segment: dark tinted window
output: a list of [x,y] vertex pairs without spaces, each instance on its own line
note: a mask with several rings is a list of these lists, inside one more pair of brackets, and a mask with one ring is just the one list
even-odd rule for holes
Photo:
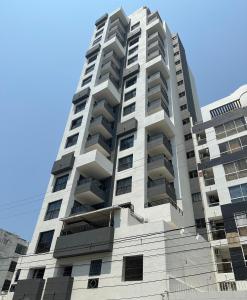
[[92,260],[90,266],[89,276],[97,276],[101,274],[102,260],[100,259],[98,260]]
[[123,108],[123,116],[127,115],[135,111],[135,103],[133,103]]
[[41,232],[39,238],[39,239],[36,250],[36,254],[41,253],[49,252],[53,237],[54,231],[55,230],[50,230],[52,231]]
[[117,181],[116,190],[116,195],[119,195],[131,192],[132,188],[132,177],[128,177]]
[[122,171],[129,168],[132,168],[133,162],[133,155],[129,155],[125,157],[119,159],[118,167],[118,171]]
[[45,216],[45,220],[48,220],[53,219],[58,217],[61,205],[62,200],[59,200],[52,202],[48,204],[48,206],[47,211]]
[[78,133],[76,134],[71,136],[67,138],[65,149],[66,148],[70,147],[76,144],[78,139],[79,134]]
[[130,136],[121,140],[120,143],[120,151],[123,150],[127,149],[131,147],[133,147],[134,143],[134,135],[133,135],[131,136]]
[[124,101],[129,101],[127,100],[131,99],[136,96],[136,89],[133,89],[133,90],[125,94]]
[[137,255],[139,256],[134,256],[124,257],[124,281],[136,281],[143,280],[143,255]]
[[16,268],[17,262],[13,261],[11,261],[8,271],[10,272],[14,272]]
[[71,129],[70,127],[71,130],[76,128],[80,126],[82,122],[83,117],[79,117],[79,118],[72,120],[71,125]]
[[86,105],[86,101],[84,101],[80,103],[75,106],[75,114],[83,110],[84,110],[84,109]]
[[19,244],[17,244],[15,251],[15,253],[22,254],[20,255],[25,255],[27,251],[27,247],[23,245]]
[[133,77],[131,79],[127,80],[125,86],[126,88],[131,86],[135,84],[137,80],[137,76]]
[[53,191],[54,192],[65,189],[66,187],[69,175],[67,174],[62,176],[61,176],[57,178],[56,179],[54,186]]

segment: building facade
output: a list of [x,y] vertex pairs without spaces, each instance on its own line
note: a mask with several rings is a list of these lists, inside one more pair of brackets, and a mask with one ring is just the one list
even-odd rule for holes
[[244,85],[229,96],[214,102],[202,108],[202,121],[193,127],[194,139],[197,144],[196,149],[196,156],[198,164],[198,170],[203,202],[205,213],[208,237],[212,247],[212,253],[217,269],[216,278],[219,283],[222,290],[242,290],[247,288],[246,282],[247,278],[247,204],[246,200],[247,186],[247,162],[246,158],[247,132],[246,118],[247,114],[247,85]]
[[211,244],[201,236],[206,225],[200,195],[199,183],[191,127],[194,122],[202,121],[192,75],[187,63],[183,46],[178,36],[172,36],[166,23],[161,20],[158,12],[152,13],[144,6],[127,17],[121,8],[96,20],[95,28],[70,111],[58,154],[51,171],[51,176],[35,230],[27,253],[18,265],[19,280],[12,283],[9,297],[15,299],[97,299],[113,300],[142,298],[160,299],[187,291],[217,291],[220,287],[216,281],[217,271],[211,256]]
[[16,275],[14,281],[18,276],[19,271],[15,269],[17,264],[18,259],[21,255],[25,255],[27,251],[28,243],[27,241],[14,234],[0,228],[0,295],[7,293],[10,287],[13,276],[16,270]]

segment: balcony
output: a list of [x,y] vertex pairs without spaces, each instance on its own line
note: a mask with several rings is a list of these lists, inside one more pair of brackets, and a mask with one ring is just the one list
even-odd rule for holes
[[79,202],[80,200],[83,204],[87,204],[92,205],[101,203],[105,202],[106,198],[106,194],[104,188],[103,190],[102,185],[98,180],[91,178],[84,178],[86,179],[79,180],[77,186],[75,190],[75,197]]
[[120,74],[120,69],[118,69],[116,65],[111,61],[110,61],[106,63],[105,63],[101,69],[101,75],[100,79],[106,74],[110,73],[115,82],[119,82]]
[[114,232],[114,211],[121,209],[118,207],[107,207],[100,209],[96,210],[87,212],[82,212],[75,215],[71,215],[67,217],[62,219],[63,223],[63,229],[60,236],[56,242],[54,253],[54,257],[57,258],[70,257],[96,253],[107,252],[112,251]]
[[151,53],[149,53],[149,55],[147,58],[146,67],[148,74],[156,73],[157,72],[161,72],[164,77],[165,78],[169,78],[169,70],[166,64],[166,62],[165,58],[162,53],[158,52],[160,51],[158,50]]
[[111,61],[113,62],[118,69],[121,69],[121,66],[119,58],[117,56],[113,50],[111,50],[104,54],[103,63],[107,63]]
[[161,133],[156,135],[150,136],[148,136],[147,149],[149,154],[153,156],[156,155],[158,155],[162,153],[165,154],[168,159],[171,159],[172,155],[172,148],[170,142],[166,136],[163,134]]
[[150,52],[148,52],[147,59],[148,62],[152,60],[157,57],[161,56],[161,57],[165,64],[166,64],[166,61],[164,53],[161,49],[157,49],[157,50]]
[[160,17],[158,12],[157,11],[153,13],[152,12],[149,16],[148,14],[147,23],[149,24],[154,21],[157,20],[159,20],[162,24],[162,20],[161,17]]
[[99,84],[104,82],[106,81],[110,81],[118,91],[119,88],[119,85],[120,83],[118,79],[115,79],[117,78],[113,75],[112,74],[111,72],[106,72],[108,73],[101,74],[98,81]]
[[166,113],[168,117],[169,115],[169,109],[166,103],[161,99],[158,99],[150,102],[149,100],[148,105],[148,109],[147,107],[148,114],[152,114],[157,112],[161,110],[164,110]]
[[167,83],[162,74],[159,70],[158,72],[153,73],[149,75],[148,76],[148,84],[149,88],[156,86],[159,84],[163,84],[165,86],[166,90],[168,90],[168,86]]
[[148,193],[147,191],[149,202],[163,201],[164,203],[164,199],[167,199],[167,203],[171,201],[169,200],[176,202],[176,195],[174,187],[170,184],[163,178],[159,178],[161,179],[153,180],[149,180],[148,183]]
[[218,240],[225,239],[226,237],[225,230],[223,229],[212,229],[212,239],[214,240]]
[[87,151],[98,150],[103,154],[108,157],[109,155],[110,157],[111,149],[109,142],[105,140],[103,136],[99,134],[94,134],[96,135],[88,136],[88,138],[85,147]]
[[124,32],[126,31],[124,26],[122,22],[118,17],[117,19],[116,19],[110,23],[110,32],[111,30],[111,29],[117,27],[123,32]]
[[86,153],[84,153],[78,156],[77,157],[75,166],[77,171],[85,177],[91,177],[100,180],[110,177],[113,173],[113,163],[103,154],[99,151],[95,150],[93,150]]
[[164,58],[165,60],[165,52],[163,44],[162,45],[161,41],[157,40],[158,41],[155,41],[149,44],[148,48],[146,49],[148,49],[148,53],[150,53],[150,54],[158,50],[161,51],[159,52],[163,54],[162,55]]
[[148,160],[148,164],[147,166],[149,178],[156,179],[162,176],[163,177],[170,181],[174,179],[174,172],[172,163],[163,155],[156,155],[158,156],[149,157]]
[[232,267],[232,265],[230,261],[228,262],[221,262],[217,263],[217,272],[220,273],[231,273],[233,272]]
[[106,99],[102,99],[96,102],[95,101],[93,112],[93,116],[96,117],[100,116],[100,115],[104,116],[107,120],[111,122],[114,121],[114,113],[113,109],[108,103]]
[[53,255],[56,258],[61,258],[77,256],[96,253],[108,252],[112,251],[113,244],[114,228],[112,227],[106,227],[96,228],[90,225],[83,225],[72,228],[63,231],[61,236],[57,238],[57,239]]
[[149,87],[148,90],[148,99],[151,100],[155,100],[161,98],[162,98],[168,103],[169,103],[169,99],[166,90],[165,92],[165,88],[161,85],[163,84],[157,84],[157,85],[153,87]]
[[105,139],[109,139],[112,138],[113,130],[110,122],[108,122],[102,115],[95,118],[93,117],[90,124],[89,131],[90,135],[93,135],[98,133],[102,135]]

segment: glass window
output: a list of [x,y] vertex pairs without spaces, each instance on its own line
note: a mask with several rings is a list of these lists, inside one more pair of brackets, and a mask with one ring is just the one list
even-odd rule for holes
[[137,51],[138,49],[138,45],[129,50],[128,55],[130,55]]
[[82,81],[82,86],[81,84],[82,87],[91,82],[92,76],[92,75],[86,78]]
[[221,125],[215,127],[216,137],[218,139],[224,138],[224,137],[233,135],[234,134],[238,132],[243,132],[241,131],[246,130],[246,122],[244,117],[243,117],[227,122]]
[[127,115],[135,111],[135,103],[133,103],[123,108],[123,116]]
[[182,72],[181,68],[180,70],[176,71],[176,75],[178,75],[182,73]]
[[66,187],[69,175],[70,174],[66,174],[66,175],[61,176],[57,178],[56,178],[53,190],[53,192],[55,192],[65,189]]
[[18,243],[16,247],[15,252],[16,253],[23,255],[25,255],[27,251],[27,246],[22,245]]
[[185,105],[180,106],[180,109],[181,111],[187,109],[187,104],[183,104]]
[[136,96],[136,89],[133,89],[133,90],[125,94],[124,99],[124,101],[127,101],[131,99]]
[[66,143],[65,148],[71,147],[72,146],[76,144],[78,139],[79,133],[76,134],[68,137]]
[[15,272],[16,267],[17,263],[16,261],[11,261],[8,271],[11,272]]
[[16,283],[19,279],[20,274],[21,270],[22,269],[17,269],[15,276],[14,282],[15,281]]
[[195,153],[193,149],[192,151],[190,151],[186,153],[187,159],[189,159],[195,157]]
[[48,220],[53,219],[58,217],[61,205],[62,200],[59,200],[52,202],[48,204],[48,206],[47,211],[45,216],[45,220]]
[[73,267],[71,266],[65,266],[63,270],[63,277],[70,277],[71,276]]
[[88,63],[90,63],[96,60],[97,58],[97,54],[88,58]]
[[129,155],[127,156],[126,156],[122,158],[119,159],[118,166],[118,171],[122,171],[127,169],[132,168],[133,162],[133,155]]
[[201,219],[197,219],[195,220],[196,226],[196,228],[200,229],[201,228],[205,228],[206,227],[206,223],[204,218],[199,218]]
[[190,179],[198,177],[198,173],[197,170],[193,170],[189,172],[189,178],[192,178]]
[[179,86],[183,84],[183,80],[181,80],[177,82],[178,87]]
[[135,38],[131,40],[130,39],[129,46],[129,47],[135,44],[139,41],[139,37],[137,37]]
[[189,140],[192,139],[192,134],[190,133],[185,135],[184,136],[185,140]]
[[131,135],[131,136],[124,138],[120,141],[120,151],[127,149],[131,147],[133,147],[134,143],[134,135]]
[[116,195],[122,195],[120,194],[130,193],[132,189],[132,177],[128,177],[117,181],[116,186]]
[[94,70],[95,64],[93,64],[93,65],[87,68],[85,72],[85,74],[87,74]]
[[240,185],[229,187],[229,191],[231,199],[231,200],[234,204],[236,202],[247,201],[247,184],[244,184]]
[[226,178],[227,181],[234,180],[240,178],[247,177],[247,159],[242,159],[237,161],[229,163],[223,165],[224,167]]
[[180,60],[178,60],[175,62],[175,66],[176,65],[180,64]]
[[51,231],[41,232],[39,238],[39,239],[36,250],[36,254],[41,253],[49,252],[53,237],[54,233],[54,230],[49,230]]
[[100,259],[98,260],[92,260],[90,266],[89,276],[97,276],[101,274],[102,262],[102,260]]
[[135,84],[137,80],[137,76],[135,76],[126,81],[125,86],[126,88],[131,86]]
[[135,29],[140,26],[140,22],[139,22],[135,23],[135,24],[131,26],[131,31]]
[[70,129],[72,130],[80,126],[82,122],[83,117],[79,117],[79,118],[72,120],[71,127]]
[[180,93],[179,94],[179,98],[184,97],[185,96],[185,92],[184,91]]
[[34,278],[38,279],[42,279],[44,275],[45,269],[46,268],[35,268],[37,269],[32,269],[32,276],[33,280]]
[[198,202],[202,201],[201,194],[200,192],[196,193],[193,193],[192,196],[192,201],[194,202]]
[[139,255],[137,256],[132,256],[124,257],[123,270],[124,268],[124,281],[139,281],[143,280],[143,255]]
[[3,284],[2,289],[3,292],[7,292],[9,289],[11,282],[11,281],[6,279]]
[[84,101],[80,103],[75,106],[75,114],[85,109],[86,103],[86,101]]
[[182,120],[183,125],[185,125],[189,123],[190,123],[190,119],[188,118]]
[[128,60],[127,65],[131,64],[138,60],[138,55],[136,55],[134,56],[129,59]]

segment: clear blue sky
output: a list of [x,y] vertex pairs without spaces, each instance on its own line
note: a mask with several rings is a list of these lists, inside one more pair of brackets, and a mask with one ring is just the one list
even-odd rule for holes
[[179,32],[187,53],[188,60],[196,78],[198,92],[201,104],[203,105],[225,96],[241,85],[247,82],[247,0],[159,0],[146,1],[130,0],[126,1],[110,0],[89,0],[36,0],[1,0],[0,5],[0,130],[1,137],[0,144],[0,227],[16,233],[27,239],[31,239],[32,234],[48,181],[52,164],[55,159],[73,95],[75,90],[94,25],[94,21],[104,13],[122,6],[128,15],[143,5],[149,6],[152,11],[159,10],[161,17],[166,21],[173,32]]

